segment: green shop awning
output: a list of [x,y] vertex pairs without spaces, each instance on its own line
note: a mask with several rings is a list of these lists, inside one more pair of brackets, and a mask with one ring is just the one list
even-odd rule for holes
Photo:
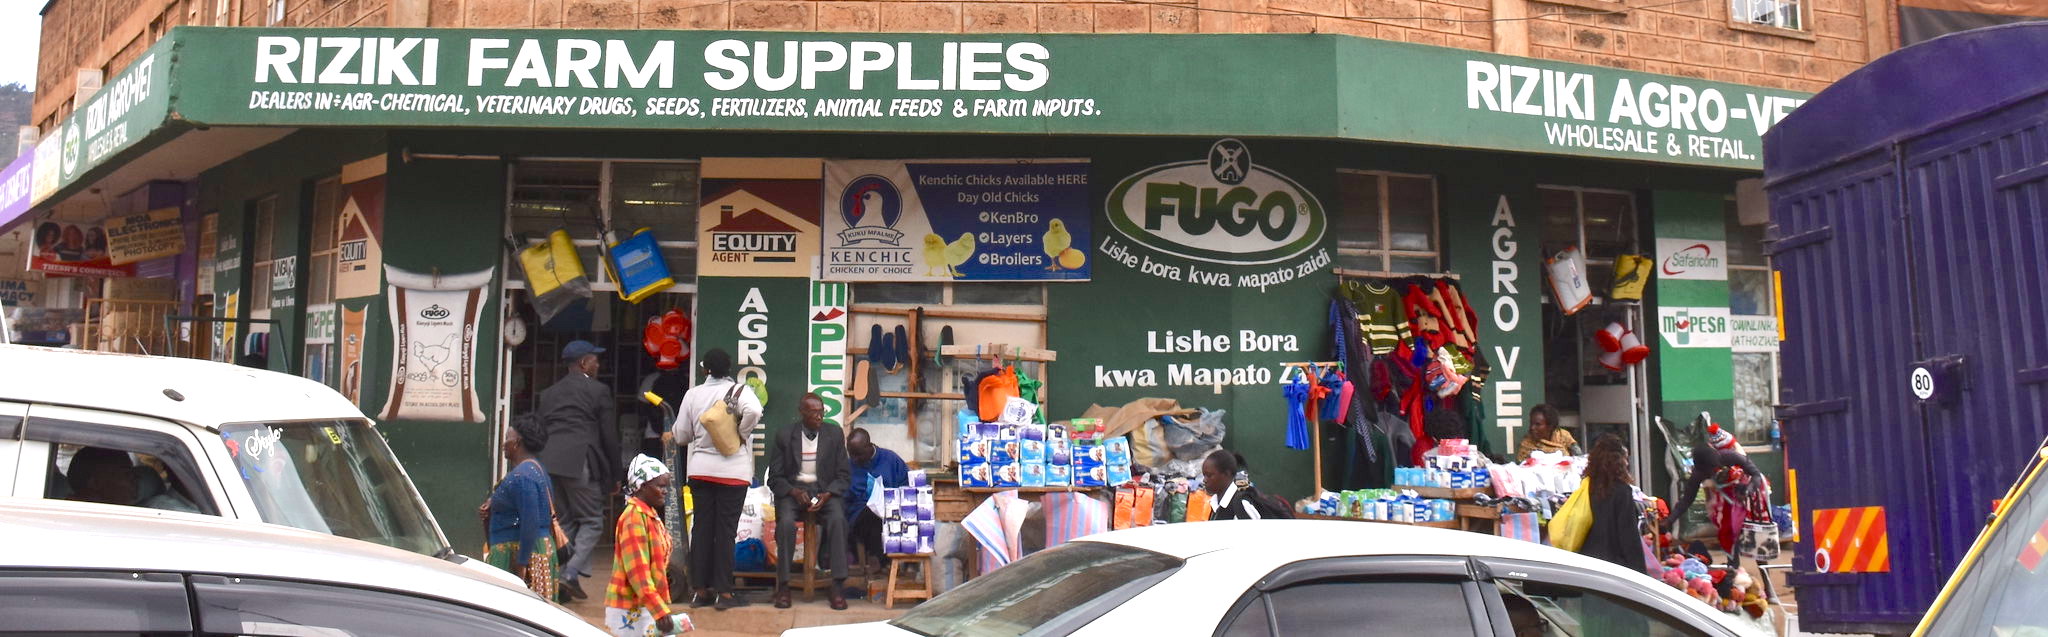
[[[1760,135],[1808,94],[1341,35],[841,34],[737,31],[231,28],[177,27],[38,147],[35,202],[42,203],[117,160],[192,126],[431,127],[626,130],[1220,136],[1324,138],[1596,157],[1737,169],[1760,169]],[[45,150],[58,160],[47,181],[41,175]]]

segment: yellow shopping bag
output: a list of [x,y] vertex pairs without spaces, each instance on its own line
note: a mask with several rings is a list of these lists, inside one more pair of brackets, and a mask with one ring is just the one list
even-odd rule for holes
[[1583,478],[1577,489],[1569,497],[1566,502],[1549,522],[1547,528],[1552,546],[1576,553],[1583,544],[1592,524],[1592,517],[1590,506],[1589,481]]

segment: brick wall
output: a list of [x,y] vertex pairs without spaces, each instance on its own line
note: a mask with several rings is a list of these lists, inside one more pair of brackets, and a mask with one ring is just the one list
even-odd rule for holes
[[[400,5],[422,3],[428,26],[483,28],[725,29],[859,32],[1058,33],[1334,33],[1504,53],[1752,85],[1815,92],[1891,46],[1889,27],[1872,44],[1866,32],[1892,23],[1891,0],[1808,0],[1806,29],[1798,33],[1731,26],[1729,0],[1217,0],[1034,0],[1029,2],[922,0],[230,0],[236,8],[233,24],[265,26],[269,2],[286,1],[286,26],[402,26]],[[45,126],[68,112],[76,68],[102,68],[110,77],[171,25],[212,23],[213,0],[56,0],[45,15],[34,119]]]

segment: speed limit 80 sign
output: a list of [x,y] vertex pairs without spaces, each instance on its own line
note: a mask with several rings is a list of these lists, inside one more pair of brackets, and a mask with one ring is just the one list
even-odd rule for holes
[[1911,390],[1917,399],[1924,401],[1932,399],[1935,393],[1935,380],[1932,371],[1923,365],[1912,369],[1909,380]]

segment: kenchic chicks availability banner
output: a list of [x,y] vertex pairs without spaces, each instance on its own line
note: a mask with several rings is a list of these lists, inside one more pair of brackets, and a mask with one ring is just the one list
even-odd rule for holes
[[1086,280],[1090,278],[1090,240],[1089,163],[1082,161],[827,161],[826,165],[823,279],[838,281],[1011,281]]
[[444,276],[411,272],[386,265],[386,279],[392,288],[389,299],[395,350],[389,395],[381,419],[484,422],[485,416],[474,389],[476,334],[487,286],[492,282],[495,268],[471,273]]

